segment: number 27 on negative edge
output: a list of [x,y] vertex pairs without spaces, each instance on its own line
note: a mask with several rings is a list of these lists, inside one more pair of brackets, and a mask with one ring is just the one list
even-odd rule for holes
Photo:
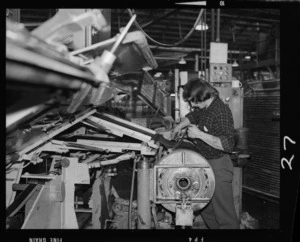
[[[291,163],[294,157],[294,155],[292,155],[292,158],[291,156],[290,160],[285,159],[287,158],[282,158],[281,161],[281,166],[284,170],[285,168],[284,163],[285,161],[288,165],[290,170],[292,170],[292,168]],[[286,149],[286,140],[290,140],[288,141],[292,143],[292,144],[296,144],[297,143],[287,136],[284,136],[283,141],[283,146],[285,151]]]

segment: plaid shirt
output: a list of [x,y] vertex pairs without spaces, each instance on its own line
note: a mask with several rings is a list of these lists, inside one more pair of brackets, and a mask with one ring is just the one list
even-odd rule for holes
[[[224,104],[222,100],[217,96],[216,96],[208,108],[204,109],[196,109],[186,115],[189,120],[191,124],[195,124],[202,131],[212,135],[220,138],[223,147],[226,152],[231,152],[234,146],[234,130],[233,119],[231,111],[228,106],[229,105]],[[199,153],[203,155],[207,159],[214,159],[222,157],[225,153],[222,151],[214,148],[206,143],[200,139],[193,139],[193,141],[196,145]],[[204,125],[207,128],[204,131]]]

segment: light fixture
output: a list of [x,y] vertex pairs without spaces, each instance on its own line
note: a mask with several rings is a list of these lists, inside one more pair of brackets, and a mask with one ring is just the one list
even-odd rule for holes
[[160,72],[156,72],[158,73],[155,73],[154,77],[157,78],[161,77],[162,75],[162,73]]
[[186,64],[186,59],[185,61],[184,57],[181,57],[178,63],[184,65],[182,64]]
[[244,57],[246,60],[250,60],[251,58],[252,57],[248,54]]
[[201,31],[203,31],[208,30],[208,26],[205,22],[201,21],[199,21],[199,22],[195,29]]
[[232,65],[232,67],[238,67],[239,65],[235,59]]

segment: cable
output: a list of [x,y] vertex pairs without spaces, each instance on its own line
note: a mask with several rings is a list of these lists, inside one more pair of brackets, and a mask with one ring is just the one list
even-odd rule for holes
[[131,217],[133,216],[131,216],[132,210],[132,204],[134,188],[134,183],[136,167],[136,164],[139,160],[139,158],[135,158],[137,159],[134,159],[133,169],[131,185],[130,197],[129,204],[129,210],[128,221],[128,225],[129,229],[132,229]]
[[[150,37],[142,28],[138,23],[136,19],[134,22],[135,26],[141,31],[143,32],[146,37],[147,38],[151,41],[158,45],[166,47],[172,47],[177,46],[181,44],[187,40],[192,34],[195,30],[196,26],[197,26],[202,15],[204,10],[202,9],[201,9],[197,18],[194,24],[194,25],[187,35],[184,38],[177,42],[173,44],[167,44],[159,42]],[[133,11],[132,13],[131,9],[127,9],[128,12],[131,18],[133,15]]]

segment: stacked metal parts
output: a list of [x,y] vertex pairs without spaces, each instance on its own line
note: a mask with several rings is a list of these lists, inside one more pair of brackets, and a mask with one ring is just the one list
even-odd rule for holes
[[[105,31],[106,21],[100,10],[86,11],[80,14],[72,10],[57,11],[55,16],[30,33],[20,24],[7,20],[6,45],[6,80],[8,96],[6,119],[6,229],[128,229],[173,228],[177,226],[193,226],[193,211],[203,208],[212,197],[214,190],[214,176],[208,162],[202,157],[189,150],[176,150],[177,144],[167,140],[155,131],[132,122],[105,105],[109,100],[132,94],[132,86],[126,85],[126,75],[138,72],[143,78],[133,78],[137,85],[140,98],[154,109],[160,108],[162,115],[166,112],[163,100],[151,103],[151,98],[157,94],[147,97],[147,80],[152,86],[151,77],[146,71],[158,67],[144,35],[138,31],[128,32],[136,16],[134,15],[117,36],[83,48],[70,51],[63,42],[68,36],[92,26],[99,31]],[[125,184],[124,172],[129,169],[132,174],[130,182]],[[118,188],[120,184],[128,187],[130,194],[124,194]]]

